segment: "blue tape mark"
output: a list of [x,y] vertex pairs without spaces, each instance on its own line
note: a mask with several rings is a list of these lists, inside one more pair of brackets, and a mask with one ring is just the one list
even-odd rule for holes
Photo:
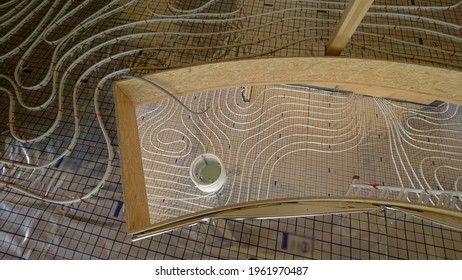
[[283,250],[286,250],[288,247],[288,234],[287,232],[283,232],[282,247]]
[[423,45],[423,39],[422,38],[418,38],[419,44],[422,45]]
[[64,158],[65,157],[61,157],[57,162],[56,161],[55,168],[59,168],[59,167],[61,164]]
[[317,10],[317,13],[327,13],[327,11],[325,10]]
[[138,55],[141,55],[143,52],[143,50],[140,50],[138,53]]
[[81,83],[85,83],[88,82],[88,79],[81,79],[80,81]]
[[118,201],[118,203],[114,213],[114,217],[118,217],[122,208],[123,204],[123,202],[122,201]]
[[273,4],[268,3],[264,3],[264,7],[265,6],[273,7]]

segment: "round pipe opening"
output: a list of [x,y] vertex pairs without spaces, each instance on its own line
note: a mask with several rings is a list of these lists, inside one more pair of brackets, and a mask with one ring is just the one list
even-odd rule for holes
[[217,192],[222,188],[225,183],[227,178],[226,171],[223,164],[220,159],[216,156],[212,154],[202,154],[193,161],[190,168],[190,176],[197,188],[204,192],[209,193]]

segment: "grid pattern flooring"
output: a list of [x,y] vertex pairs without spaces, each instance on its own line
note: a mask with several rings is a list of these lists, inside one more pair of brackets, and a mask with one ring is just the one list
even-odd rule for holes
[[[360,177],[357,183],[431,190],[459,191],[462,166],[460,139],[462,115],[458,106],[448,104],[437,107],[404,103],[351,94],[318,90],[296,85],[252,86],[250,103],[242,99],[243,87],[216,90],[187,96],[182,98],[186,106],[197,112],[209,107],[206,113],[198,115],[191,114],[171,99],[138,107],[137,117],[151,222],[158,223],[168,219],[223,205],[278,198],[325,196],[344,196],[355,175]],[[217,194],[204,193],[194,186],[189,174],[189,169],[193,160],[204,153],[212,153],[219,157],[228,173],[227,182]],[[456,206],[460,211],[460,200]]]
[[[124,71],[137,75],[193,64],[239,58],[270,56],[322,56],[330,33],[340,15],[341,3],[327,4],[302,1],[253,1],[221,0],[206,9],[205,13],[228,13],[230,17],[191,16],[187,19],[164,17],[173,15],[166,1],[30,1],[12,1],[12,6],[0,6],[0,74],[15,80],[11,84],[5,77],[0,78],[0,98],[0,154],[2,162],[10,162],[0,164],[0,207],[0,257],[32,259],[147,258],[245,258],[252,255],[262,258],[280,257],[273,251],[283,251],[280,244],[284,239],[291,245],[293,233],[314,241],[312,254],[299,254],[288,249],[284,251],[284,258],[361,258],[379,250],[346,242],[336,249],[328,250],[333,244],[326,233],[325,239],[312,239],[318,229],[327,231],[337,225],[346,232],[352,227],[348,224],[339,224],[334,216],[243,222],[217,221],[217,225],[203,224],[199,227],[185,228],[136,243],[131,244],[123,222],[123,204],[111,83]],[[368,15],[363,24],[385,24],[389,26],[362,25],[344,52],[344,56],[390,60],[461,69],[460,34],[461,15],[459,7],[453,9],[420,10],[410,9],[396,11],[400,15]],[[419,246],[419,258],[460,258],[460,233],[402,214],[411,222],[400,222],[400,230],[407,224],[415,224],[415,233],[424,232],[435,240],[424,239],[425,247]],[[99,112],[116,153],[112,171],[98,194],[87,201],[65,207],[48,204],[19,194],[5,187],[4,182],[12,183],[45,196],[62,199],[80,196],[98,183],[107,169],[108,149],[95,112],[94,99],[97,87]],[[13,139],[9,127],[10,100],[7,91],[14,92],[14,85],[23,87],[18,93],[25,106],[15,98],[14,129],[17,138],[32,139],[46,133],[60,111],[59,125],[42,140],[32,143],[22,143]],[[403,248],[387,225],[387,251],[370,257],[405,258],[390,248]],[[432,6],[455,5],[456,1],[415,1],[386,1],[389,5]],[[456,169],[440,168],[437,173],[442,187],[454,182]],[[179,9],[197,8],[208,1],[169,1]],[[79,114],[79,132],[71,153],[62,154],[75,137],[75,107]],[[23,107],[42,105],[53,91],[57,94],[45,108],[31,110]],[[59,159],[47,168],[32,170],[17,165],[42,165]],[[425,161],[427,165],[450,165],[457,168],[458,162]],[[407,234],[402,241],[408,244],[422,241]],[[423,127],[426,121],[411,119],[411,127]],[[378,169],[369,168],[363,171],[374,179]],[[372,225],[375,214],[367,213],[363,220]],[[108,13],[93,22],[90,17],[100,11]],[[402,184],[419,184],[413,174]],[[215,248],[221,242],[229,242],[228,251]],[[395,210],[388,210],[387,219],[396,220]],[[427,177],[432,188],[439,183],[431,176]],[[47,41],[56,41],[54,45],[36,39],[44,34]],[[398,28],[394,25],[422,28],[426,30]],[[55,75],[56,85],[46,78]],[[408,163],[399,172],[410,171]],[[408,15],[421,16],[427,18],[418,20]],[[232,233],[235,239],[226,241],[227,236]],[[53,72],[49,63],[55,66],[60,65]],[[457,137],[457,131],[446,137]],[[323,219],[336,221],[325,224]],[[243,230],[245,224],[253,230]],[[374,1],[378,6],[386,2]],[[456,130],[453,126],[442,130]],[[371,12],[384,11],[374,8]],[[447,110],[455,110],[452,104]],[[58,96],[62,102],[60,110]]]

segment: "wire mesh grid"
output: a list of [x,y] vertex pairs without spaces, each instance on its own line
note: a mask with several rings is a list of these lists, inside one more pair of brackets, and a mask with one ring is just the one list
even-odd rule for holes
[[[354,177],[359,178],[358,182],[367,185],[394,186],[413,189],[459,191],[460,163],[460,119],[459,106],[447,104],[439,107],[401,103],[352,94],[318,90],[298,85],[252,86],[250,100],[243,100],[244,86],[185,96],[180,100],[194,111],[210,108],[206,113],[197,115],[189,113],[171,100],[153,103],[138,107],[137,114],[142,160],[151,219],[151,223],[158,223],[168,219],[224,205],[279,198],[334,196],[346,196]],[[228,174],[226,183],[218,193],[205,193],[195,186],[190,177],[190,167],[194,159],[205,153],[212,153],[220,158]],[[367,197],[371,195],[372,186],[354,195]],[[461,200],[455,197],[454,208],[461,211]],[[418,202],[420,194],[407,199]],[[380,192],[375,192],[375,198],[379,197]]]
[[[201,62],[265,56],[323,56],[327,40],[341,14],[344,4],[303,1],[215,1],[201,12],[205,16],[172,12],[172,8],[187,10],[203,6],[208,1],[172,1],[135,1],[11,1],[0,6],[1,80],[0,123],[5,124],[0,132],[1,153],[2,209],[1,214],[2,258],[202,258],[246,257],[238,248],[235,255],[208,253],[206,242],[198,240],[205,231],[205,241],[217,225],[205,229],[185,228],[131,245],[123,224],[123,207],[117,149],[113,160],[109,159],[108,149],[98,119],[102,119],[112,145],[117,148],[117,143],[111,83],[123,71],[139,75]],[[460,69],[460,7],[450,9],[417,10],[408,8],[395,12],[402,14],[400,18],[391,15],[367,16],[363,24],[402,25],[427,29],[422,31],[366,25],[362,25],[343,54],[347,56],[402,61]],[[78,198],[100,182],[110,164],[113,170],[96,196],[69,206],[50,205],[17,193],[7,187],[12,184],[37,193],[45,200],[49,197],[57,199]],[[247,233],[254,239],[266,223],[278,224],[304,223],[315,226],[322,217],[231,223],[252,224],[258,230]],[[274,228],[271,235],[275,242],[252,244],[259,253],[268,250],[281,251],[281,247],[271,247],[285,235]],[[390,3],[386,5],[433,6],[446,6],[458,4],[453,1],[414,1]],[[459,182],[456,169],[443,168],[442,185]],[[378,171],[369,163],[363,164],[364,178],[376,178]],[[430,258],[440,257],[453,248],[445,244],[445,249],[421,255]],[[40,141],[31,141],[47,132],[53,122],[59,125]],[[449,230],[455,245],[460,245],[460,233]],[[391,170],[382,170],[380,176],[391,179],[395,173]],[[47,105],[32,110],[19,106],[19,98],[28,106]],[[17,167],[45,165],[54,161],[49,167],[36,169]],[[438,166],[445,164],[438,159],[424,164]],[[348,255],[341,250],[339,257],[357,257],[357,253]],[[444,256],[460,258],[460,250]],[[284,258],[298,257],[295,253],[286,251]],[[10,109],[9,94],[15,101],[14,111]],[[312,254],[312,258],[328,258],[326,254]],[[443,231],[439,225],[425,224],[430,228]],[[407,14],[433,19],[416,20]],[[450,137],[457,137],[457,129],[452,129]],[[426,122],[413,119],[418,127]],[[15,131],[17,140],[10,135],[9,129]],[[95,88],[99,92],[95,109]],[[264,253],[262,258],[270,258],[271,254]],[[430,177],[431,185],[439,184]],[[11,110],[14,114],[13,119],[7,114]],[[56,95],[46,103],[52,92]],[[360,32],[375,33],[378,37]],[[11,84],[6,78],[15,79]],[[387,253],[385,257],[397,257]]]

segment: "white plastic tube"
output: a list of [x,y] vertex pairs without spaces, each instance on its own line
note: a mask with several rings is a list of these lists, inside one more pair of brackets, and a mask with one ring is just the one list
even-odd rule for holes
[[[190,170],[190,176],[197,188],[204,192],[209,193],[215,193],[219,191],[223,187],[226,182],[227,178],[226,170],[223,164],[220,159],[216,156],[212,154],[207,153],[201,155],[194,160],[191,165]],[[220,172],[218,177],[205,178],[205,169],[210,168],[217,168],[218,167]]]

